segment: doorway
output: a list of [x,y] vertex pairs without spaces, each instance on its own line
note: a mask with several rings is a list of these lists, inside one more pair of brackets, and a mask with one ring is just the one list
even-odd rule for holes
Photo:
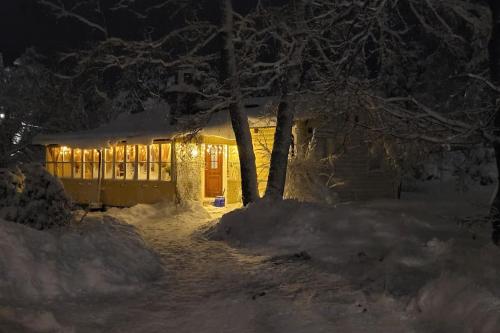
[[214,197],[223,195],[223,145],[217,145],[207,144],[205,152],[205,197]]

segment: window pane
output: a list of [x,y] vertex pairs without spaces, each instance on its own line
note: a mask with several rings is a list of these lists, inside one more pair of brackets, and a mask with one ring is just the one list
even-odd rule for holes
[[78,149],[73,149],[73,154],[74,164],[73,162],[74,168],[74,178],[81,178],[82,176],[82,150],[77,148]]
[[55,175],[58,177],[62,177],[63,175],[63,169],[62,162],[61,164],[60,162],[55,164]]
[[169,143],[164,143],[162,144],[161,145],[161,154],[160,175],[160,179],[163,181],[171,181],[171,144]]
[[54,163],[49,163],[51,162],[47,163],[46,164],[46,168],[48,172],[52,175],[55,175],[55,168]]
[[153,144],[149,146],[150,151],[149,170],[149,180],[158,180],[159,178],[159,148],[159,144]]
[[93,150],[88,149],[84,149],[83,152],[83,178],[86,179],[92,179],[93,159]]
[[112,179],[113,177],[113,148],[106,148],[104,151],[104,161],[105,165],[104,178],[107,179]]
[[161,180],[164,181],[171,181],[171,163],[163,163],[162,161],[161,166]]
[[138,179],[141,180],[147,180],[147,146],[143,145],[138,145]]
[[125,155],[124,151],[124,147],[123,145],[119,145],[115,147],[116,152],[115,161],[115,179],[123,179],[125,175],[125,168],[124,159]]
[[98,179],[99,175],[99,158],[100,160],[99,151],[96,149],[94,149],[93,152],[94,157],[93,158],[93,177],[94,179]]
[[60,148],[61,160],[63,162],[70,162],[71,160],[71,148],[69,148],[64,146]]
[[171,153],[171,144],[169,143],[165,143],[167,144],[161,144],[161,162],[166,162],[170,163]]
[[133,180],[135,175],[135,168],[136,162],[135,164],[136,156],[136,152],[135,145],[127,145],[126,148],[127,153],[126,156],[127,165],[126,166],[126,179],[131,180]]
[[62,163],[63,172],[62,177],[65,178],[71,178],[71,163],[69,162],[66,162]]

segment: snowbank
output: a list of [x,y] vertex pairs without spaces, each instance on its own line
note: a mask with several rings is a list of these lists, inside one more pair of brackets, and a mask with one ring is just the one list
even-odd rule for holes
[[53,231],[40,231],[18,224],[0,220],[0,291],[0,303],[10,300],[20,302],[24,300],[33,301],[40,301],[63,297],[74,297],[89,294],[104,294],[138,290],[142,283],[155,279],[162,271],[159,260],[155,254],[146,247],[142,239],[132,226],[121,223],[111,217],[93,216],[85,219],[81,224]]
[[277,202],[261,200],[246,207],[229,213],[222,217],[219,223],[207,232],[208,237],[271,256],[271,260],[287,255],[292,260],[308,260],[310,256],[313,265],[339,274],[352,284],[358,286],[368,295],[390,296],[409,306],[409,311],[431,323],[442,332],[500,332],[500,266],[500,250],[489,241],[489,226],[472,230],[459,225],[455,216],[459,211],[470,212],[470,207],[449,204],[441,206],[427,202],[382,201],[370,203],[345,204],[334,207],[329,207],[288,200]]
[[68,224],[72,215],[71,210],[71,201],[65,192],[62,183],[56,178],[51,175],[39,164],[28,164],[22,166],[22,169],[16,168],[11,170],[7,169],[0,169],[0,219],[3,219],[27,225],[40,230],[58,226],[63,226]]

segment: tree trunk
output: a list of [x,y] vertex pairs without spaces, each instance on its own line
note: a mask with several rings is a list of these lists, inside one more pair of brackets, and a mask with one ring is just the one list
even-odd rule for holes
[[291,143],[293,120],[293,111],[290,107],[288,97],[284,96],[280,102],[278,110],[276,130],[274,138],[274,143],[272,151],[269,174],[268,179],[265,196],[274,199],[279,199],[283,198],[287,172],[288,156]]
[[[489,58],[491,78],[492,81],[495,85],[500,86],[500,2],[497,0],[490,0],[489,3],[492,16],[492,31],[489,46]],[[500,143],[494,143],[494,146],[498,176],[497,177],[497,188],[494,199],[492,203],[491,212],[493,217],[493,241],[498,244],[500,237],[500,193],[499,189],[500,185]],[[495,133],[498,137],[500,133],[500,111],[498,108],[494,119]],[[498,107],[498,103],[497,101],[496,107]]]
[[237,144],[240,163],[242,194],[243,205],[245,205],[259,198],[257,183],[257,177],[255,159],[250,129],[247,116],[243,106],[241,91],[237,68],[235,50],[233,38],[233,10],[231,0],[223,0],[224,27],[225,45],[224,49],[227,74],[229,80],[230,86],[231,101],[229,106],[230,116]]

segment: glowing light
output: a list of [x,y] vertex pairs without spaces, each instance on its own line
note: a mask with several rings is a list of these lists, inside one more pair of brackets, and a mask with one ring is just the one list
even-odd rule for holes
[[65,154],[70,152],[70,148],[65,146],[61,146],[60,149],[60,154]]
[[0,113],[0,119],[5,119],[5,113]]
[[196,158],[198,156],[199,152],[198,153],[198,148],[195,146],[191,151],[191,156],[192,158]]

